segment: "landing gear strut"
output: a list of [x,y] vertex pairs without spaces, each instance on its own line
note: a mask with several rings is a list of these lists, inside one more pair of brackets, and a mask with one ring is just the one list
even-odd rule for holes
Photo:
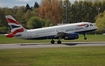
[[87,40],[86,34],[84,32],[83,36],[84,34],[84,40]]

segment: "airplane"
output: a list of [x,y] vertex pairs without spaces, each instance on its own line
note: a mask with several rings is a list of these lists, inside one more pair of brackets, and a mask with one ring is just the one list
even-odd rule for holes
[[18,24],[20,23],[16,20],[10,15],[7,15],[5,16],[9,26],[10,26],[11,32],[12,33],[6,34],[5,33],[6,37],[10,38],[17,37],[15,38],[27,39],[36,40],[47,39],[51,39],[51,44],[54,44],[55,43],[54,39],[58,39],[57,44],[61,44],[61,42],[62,44],[61,39],[67,40],[71,40],[78,39],[79,38],[79,34],[82,33],[84,36],[85,41],[87,39],[86,34],[88,32],[94,31],[97,30],[97,25],[96,27],[93,23],[87,22],[83,22],[70,24],[60,25],[48,27],[41,28],[35,29],[30,29],[28,30],[24,28],[21,24]]

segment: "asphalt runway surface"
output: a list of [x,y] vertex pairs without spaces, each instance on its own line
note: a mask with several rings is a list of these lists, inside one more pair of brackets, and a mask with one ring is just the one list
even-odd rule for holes
[[50,48],[63,47],[74,47],[87,46],[105,46],[105,42],[65,42],[61,44],[57,44],[43,43],[21,43],[7,44],[0,44],[0,49],[13,49],[26,48]]

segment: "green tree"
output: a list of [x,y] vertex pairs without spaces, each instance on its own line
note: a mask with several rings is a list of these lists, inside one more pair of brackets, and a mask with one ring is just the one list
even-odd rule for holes
[[105,0],[102,1],[101,10],[103,11],[101,11],[102,13],[105,9]]
[[39,4],[36,2],[35,1],[34,8],[39,8]]
[[5,26],[7,26],[7,24],[4,13],[0,7],[0,27]]
[[90,1],[84,1],[83,4],[82,11],[80,12],[84,12],[82,14],[82,20],[80,21],[85,21],[90,22],[93,20],[91,19],[92,13],[92,2]]
[[42,26],[45,27],[46,27],[46,20],[41,18],[40,18]]
[[27,23],[27,27],[30,29],[38,28],[42,28],[42,24],[40,18],[36,17],[31,17],[29,21]]
[[45,22],[45,27],[48,27],[52,25],[52,23],[51,19],[47,19]]
[[3,9],[2,7],[2,12],[6,15],[11,14],[9,15],[13,15],[13,9],[12,8],[4,7]]
[[24,24],[23,25],[24,21],[22,19],[23,15],[27,12],[25,12],[25,7],[23,6],[19,7],[18,8],[18,9],[16,13],[17,14],[14,14],[15,17],[17,21],[19,21],[23,26]]
[[98,0],[95,0],[92,5],[92,18],[93,18],[92,22],[95,22],[95,17],[101,12],[99,11],[103,8],[101,8],[101,3],[103,3]]
[[28,10],[32,10],[30,6],[29,5],[28,3],[26,6],[26,12]]
[[65,0],[63,1],[62,2],[62,19],[63,23],[67,23],[71,22],[72,18],[71,3],[69,0]]
[[22,24],[26,27],[26,25],[30,18],[33,17],[37,16],[38,9],[34,8],[31,9],[33,10],[27,10],[27,12],[25,12],[25,13],[22,17],[22,22],[23,20]]
[[29,10],[27,10],[27,12],[23,14],[21,20],[22,20],[21,24],[25,27],[26,27],[26,24],[32,16],[31,15],[31,11]]
[[52,23],[51,19],[45,19],[47,20],[40,18],[41,22],[43,27],[48,27],[52,25]]
[[9,27],[5,26],[1,26],[3,27],[0,27],[0,34],[5,34],[9,32]]
[[104,12],[99,14],[96,18],[96,24],[98,28],[97,32],[100,33],[105,33],[105,10]]
[[15,16],[19,8],[18,6],[14,6],[12,9],[13,11],[12,12],[13,14],[11,15]]
[[73,5],[72,3],[72,13],[73,15],[72,20],[73,24],[74,22],[78,22],[78,1],[75,1]]

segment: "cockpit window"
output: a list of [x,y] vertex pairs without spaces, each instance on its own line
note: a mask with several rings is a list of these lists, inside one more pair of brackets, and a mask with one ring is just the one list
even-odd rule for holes
[[93,26],[93,24],[90,24],[90,26]]

